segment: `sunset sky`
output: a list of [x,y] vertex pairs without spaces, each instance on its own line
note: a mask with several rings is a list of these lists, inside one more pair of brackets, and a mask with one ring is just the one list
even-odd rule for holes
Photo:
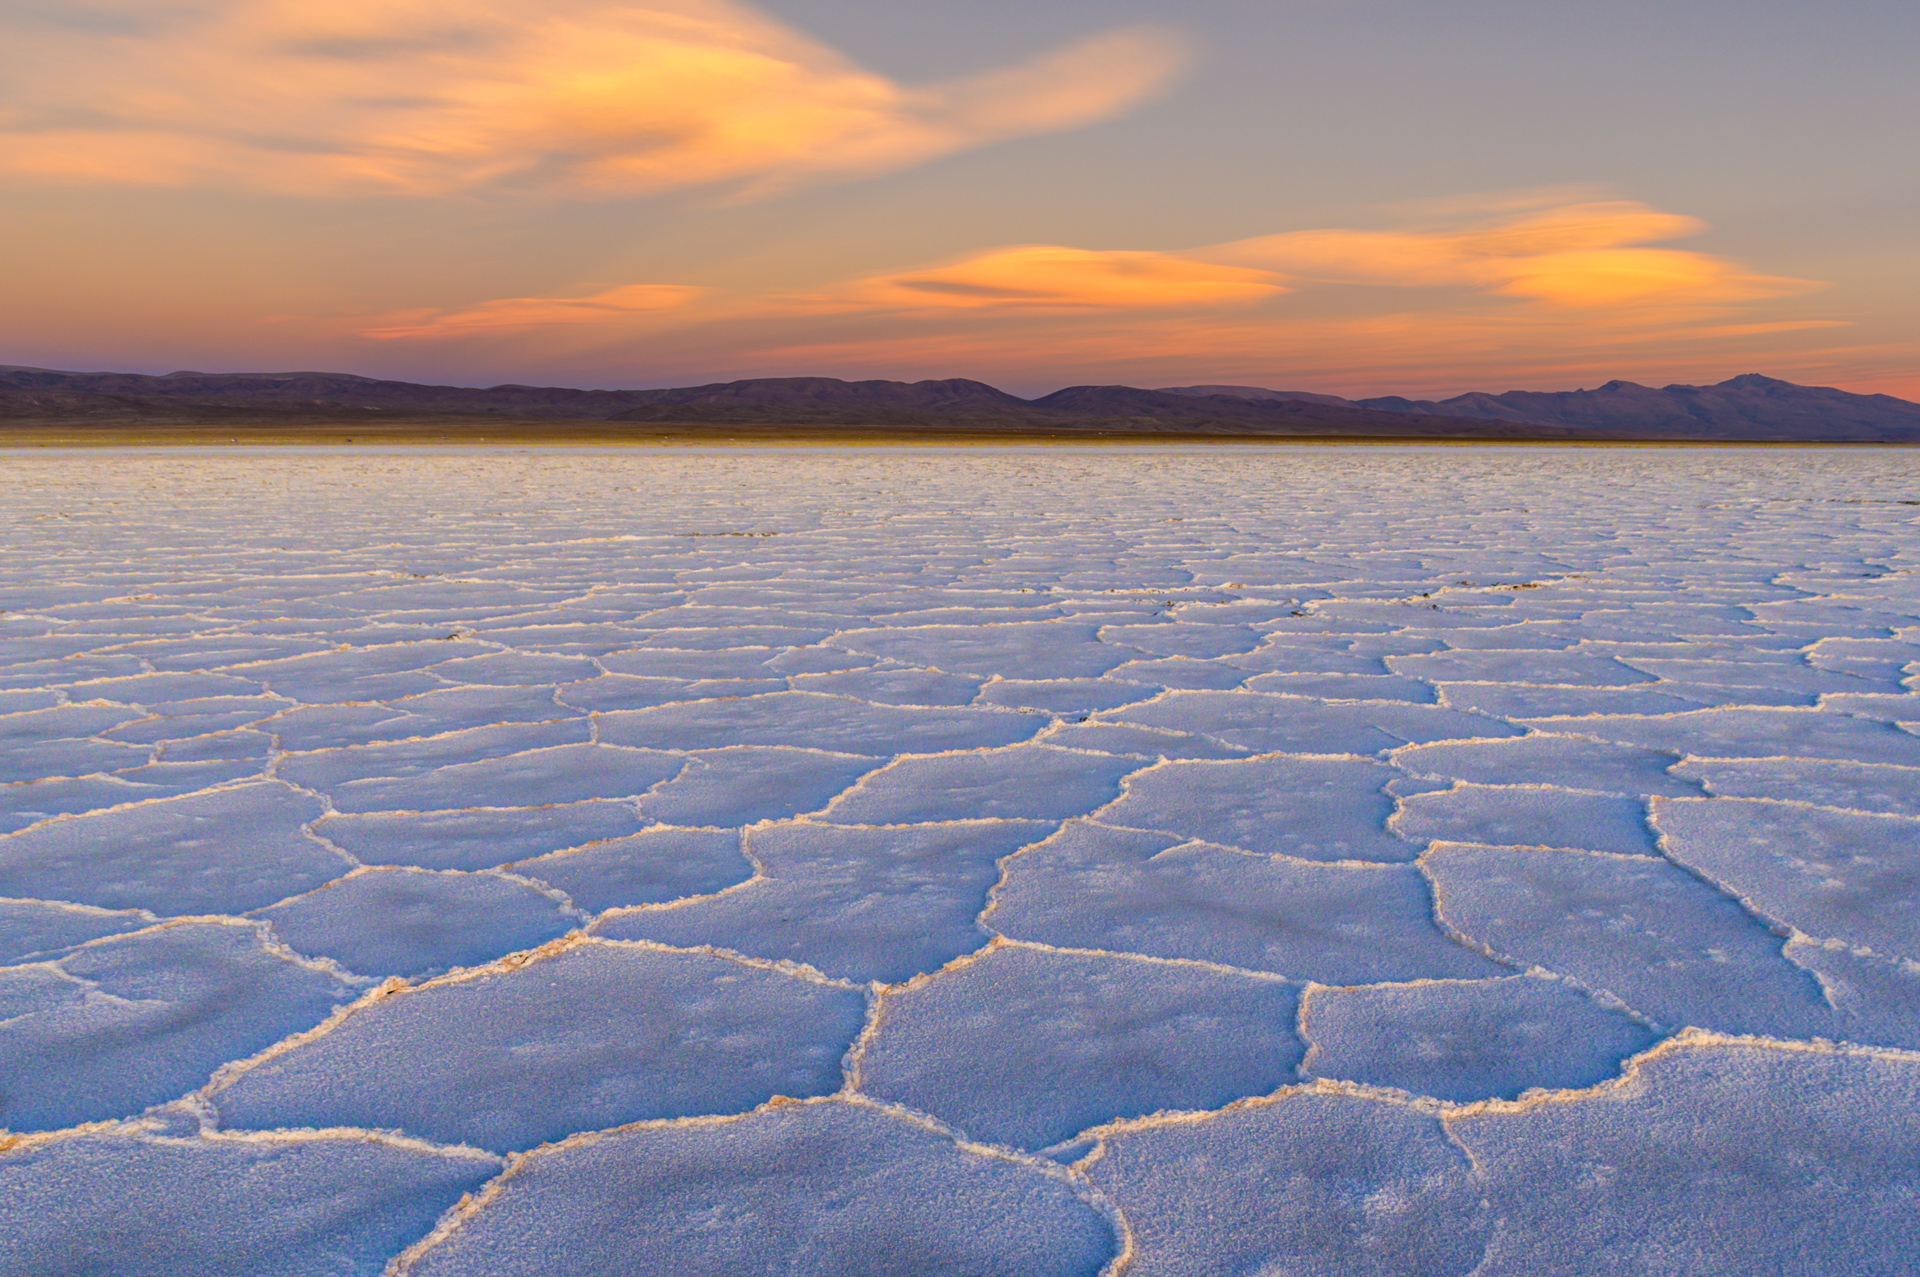
[[1920,399],[1920,7],[1911,0],[1186,0],[349,0],[0,0],[0,364],[158,372],[322,369],[426,381],[644,387],[758,376],[973,377],[1025,394],[1077,383],[1237,383],[1357,395],[1717,381],[1744,371]]

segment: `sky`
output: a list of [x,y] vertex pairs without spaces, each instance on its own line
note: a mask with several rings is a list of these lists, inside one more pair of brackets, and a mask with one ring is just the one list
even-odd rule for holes
[[1030,395],[1072,384],[1238,384],[1362,396],[1712,382],[1743,373],[1920,398],[1920,5],[1902,0],[1183,0],[55,0],[0,0],[0,364],[151,372],[325,370],[465,385],[669,386],[765,376],[970,377]]

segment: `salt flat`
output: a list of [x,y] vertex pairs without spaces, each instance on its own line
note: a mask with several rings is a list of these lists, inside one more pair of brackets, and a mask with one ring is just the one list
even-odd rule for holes
[[1920,456],[1881,450],[667,448],[618,450],[17,451],[0,466],[0,1271],[138,1274],[1325,1274],[1902,1273],[1920,1252]]

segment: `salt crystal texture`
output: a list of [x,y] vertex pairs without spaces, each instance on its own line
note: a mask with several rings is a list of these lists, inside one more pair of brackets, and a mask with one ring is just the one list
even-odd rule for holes
[[744,1111],[776,1095],[816,1095],[838,1086],[840,1056],[858,1028],[863,1005],[856,994],[708,956],[589,944],[505,970],[479,969],[356,1006],[331,1030],[254,1065],[217,1087],[213,1099],[228,1124],[244,1128],[355,1126],[399,1130],[440,1142],[508,1150],[647,1118]]
[[0,1271],[151,1274],[1007,1274],[1011,1277],[1905,1273],[1914,1266],[1920,1099],[1920,463],[1880,450],[1258,448],[410,450],[0,450]]
[[[1172,964],[1006,947],[936,973],[889,996],[880,1011],[879,1030],[860,1062],[862,1086],[872,1094],[936,1115],[976,1140],[1030,1148],[1048,1147],[1101,1122],[1164,1110],[1211,1109],[1245,1095],[1264,1094],[1290,1079],[1302,1052],[1293,1027],[1299,991],[1284,982]],[[1204,1054],[1189,1049],[1196,1034],[1211,1044]]]
[[442,1242],[405,1270],[426,1277],[590,1272],[639,1276],[665,1272],[700,1277],[819,1277],[859,1273],[965,1273],[988,1277],[1096,1277],[1116,1249],[1109,1222],[1060,1177],[962,1148],[936,1132],[852,1103],[778,1107],[729,1121],[650,1126],[585,1138],[535,1153]]
[[391,1256],[430,1228],[439,1214],[499,1171],[498,1160],[463,1150],[445,1153],[357,1131],[286,1137],[168,1137],[136,1127],[76,1134],[0,1153],[0,1264],[18,1273],[109,1272],[126,1277],[169,1277],[189,1273],[234,1277],[310,1277],[316,1273],[377,1274]]

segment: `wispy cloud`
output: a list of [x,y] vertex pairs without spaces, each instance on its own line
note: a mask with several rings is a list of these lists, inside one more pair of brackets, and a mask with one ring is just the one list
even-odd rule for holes
[[708,291],[697,287],[668,285],[629,285],[580,298],[536,297],[497,299],[462,308],[410,310],[387,315],[359,330],[360,335],[383,340],[451,337],[509,333],[563,326],[611,323],[637,315],[673,309],[685,305]]
[[1435,311],[1323,317],[1276,315],[1229,320],[1214,316],[1112,315],[1069,326],[872,324],[842,329],[785,329],[755,343],[654,342],[649,352],[669,353],[680,367],[701,367],[713,376],[785,375],[797,371],[853,377],[964,375],[1002,384],[1050,387],[1077,382],[1159,385],[1204,383],[1257,385],[1350,394],[1435,393],[1592,385],[1615,378],[1680,380],[1758,370],[1776,372],[1824,366],[1804,339],[1810,333],[1847,327],[1843,322],[1815,320],[1728,327],[1593,326],[1512,315],[1474,315]]
[[802,297],[766,299],[765,308],[823,313],[882,312],[1113,312],[1240,308],[1295,292],[1311,293],[1340,285],[1415,294],[1400,301],[1424,310],[1477,296],[1511,299],[1536,312],[1581,312],[1581,323],[1641,322],[1647,309],[1717,314],[1745,303],[1800,294],[1821,286],[1815,282],[1765,275],[1722,256],[1648,245],[1700,233],[1705,223],[1626,200],[1570,204],[1396,230],[1325,229],[1283,233],[1194,249],[1100,251],[1057,245],[1009,245],[918,269],[872,275]]
[[1026,245],[999,248],[922,269],[871,276],[814,295],[784,300],[796,310],[825,312],[880,311],[977,311],[1000,312],[1151,310],[1236,306],[1259,301],[1289,291],[1271,271],[1200,261],[1179,254],[1149,251],[1097,251],[1054,245]]
[[1812,282],[1758,274],[1724,258],[1693,251],[1645,247],[1705,231],[1705,223],[1626,200],[1563,205],[1458,225],[1392,230],[1316,230],[1270,235],[1204,249],[1193,255],[1201,259],[1257,266],[1314,281],[1391,287],[1458,289],[1533,300],[1554,306],[1599,309],[1647,304],[1723,305],[1790,295],[1820,286]]
[[[1683,377],[1706,361],[1797,354],[1814,331],[1845,326],[1845,320],[1790,311],[1778,304],[1822,285],[1765,273],[1723,256],[1665,245],[1706,229],[1698,220],[1627,201],[1584,199],[1557,203],[1505,198],[1394,228],[1295,231],[1191,249],[1118,251],[1030,245],[998,248],[919,268],[876,273],[799,296],[715,295],[683,318],[675,311],[648,333],[648,355],[736,375],[802,370],[862,375],[971,375],[1041,384],[1080,380],[1245,382],[1356,390],[1555,384],[1634,373]],[[591,350],[600,359],[622,348],[610,331]]]
[[85,6],[11,8],[0,20],[0,174],[10,178],[179,185],[205,184],[316,195],[379,193],[426,196],[499,189],[621,196],[724,183],[749,196],[804,182],[884,172],[1010,137],[1079,127],[1121,113],[1167,85],[1186,61],[1182,40],[1161,28],[1112,31],[1022,65],[948,83],[909,87],[865,69],[758,10],[731,0],[236,0],[94,0]]
[[1587,200],[1542,207],[1503,201],[1478,214],[1451,209],[1448,220],[1391,228],[1296,231],[1183,250],[1098,250],[1056,245],[1009,245],[915,268],[869,274],[803,293],[761,294],[640,285],[580,298],[515,298],[451,310],[390,315],[358,326],[364,336],[451,342],[489,336],[538,343],[539,357],[598,367],[640,359],[734,375],[806,371],[855,375],[969,375],[1041,383],[1080,380],[1287,382],[1325,389],[1376,390],[1549,383],[1656,369],[1677,376],[1722,352],[1793,352],[1816,330],[1847,326],[1843,320],[1795,313],[1775,304],[1821,285],[1762,273],[1727,257],[1661,245],[1706,229],[1699,221],[1631,202]]

